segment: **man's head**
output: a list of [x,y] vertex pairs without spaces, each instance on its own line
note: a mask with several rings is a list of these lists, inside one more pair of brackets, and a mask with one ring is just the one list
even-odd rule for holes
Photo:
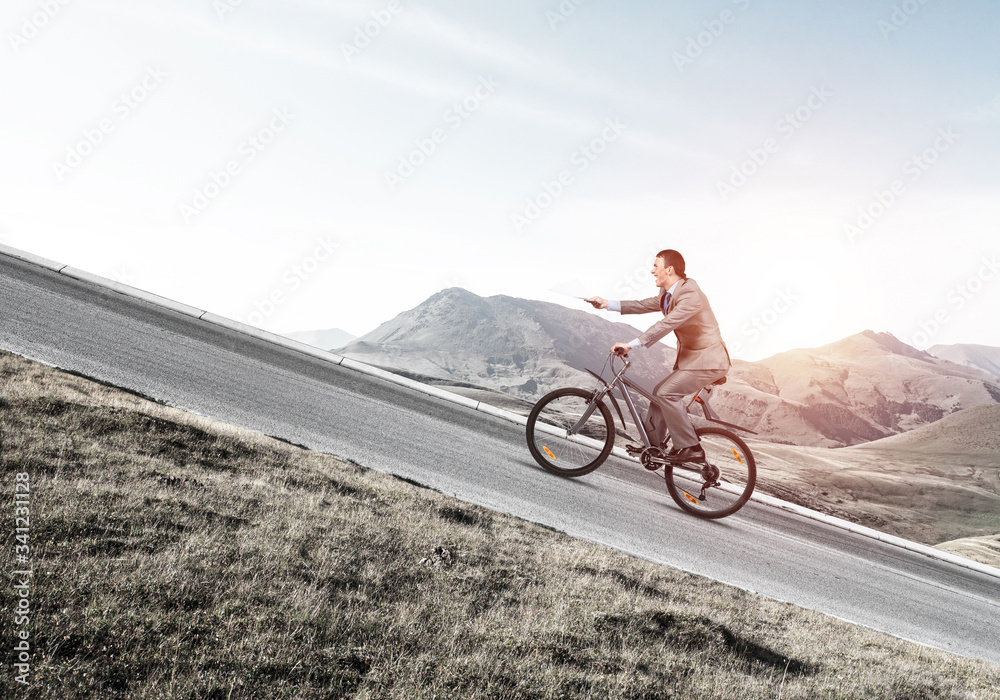
[[680,253],[671,249],[659,251],[655,259],[652,273],[656,279],[656,286],[666,290],[670,288],[678,280],[686,278],[684,260]]

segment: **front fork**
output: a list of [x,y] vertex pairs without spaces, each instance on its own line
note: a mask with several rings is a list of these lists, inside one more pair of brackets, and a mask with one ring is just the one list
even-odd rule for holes
[[605,392],[603,392],[598,396],[595,392],[595,396],[591,400],[587,408],[578,420],[567,432],[568,435],[574,435],[582,428],[596,409],[598,402],[602,399]]

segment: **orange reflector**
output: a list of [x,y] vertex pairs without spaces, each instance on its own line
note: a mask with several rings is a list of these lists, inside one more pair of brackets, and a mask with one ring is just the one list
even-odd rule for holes
[[554,454],[545,446],[543,446],[543,450],[551,459],[556,460],[556,458]]
[[740,456],[738,452],[733,448],[731,448],[732,452],[733,452],[734,456],[740,464],[743,464]]
[[690,501],[696,505],[700,505],[698,500],[685,491],[684,496]]

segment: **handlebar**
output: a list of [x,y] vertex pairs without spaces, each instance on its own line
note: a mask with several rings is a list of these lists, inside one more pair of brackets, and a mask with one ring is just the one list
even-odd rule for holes
[[631,362],[627,359],[627,355],[619,350],[613,350],[609,352],[609,356],[616,357],[623,363],[623,365],[627,368],[631,366]]

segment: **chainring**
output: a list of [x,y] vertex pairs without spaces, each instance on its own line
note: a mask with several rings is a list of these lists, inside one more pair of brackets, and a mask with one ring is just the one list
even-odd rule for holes
[[648,447],[640,454],[640,462],[645,469],[652,471],[656,471],[662,466],[665,455],[662,449],[658,447]]

